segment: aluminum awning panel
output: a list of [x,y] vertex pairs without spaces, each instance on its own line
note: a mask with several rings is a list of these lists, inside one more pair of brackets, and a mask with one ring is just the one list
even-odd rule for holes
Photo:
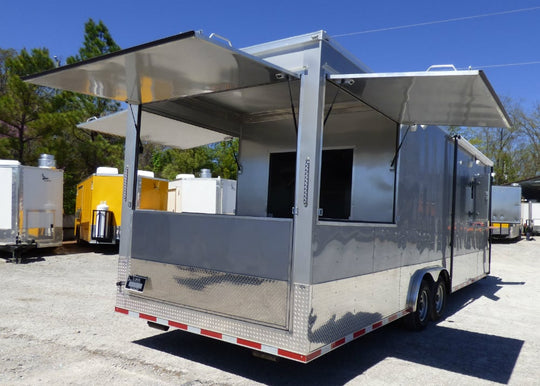
[[[143,142],[147,141],[152,143],[175,147],[182,149],[186,149],[223,141],[231,137],[228,135],[206,129],[162,116],[143,111],[141,118],[141,132],[140,137]],[[77,127],[111,135],[125,137],[127,124],[127,119],[134,119],[129,110],[125,110],[120,112],[79,124]]]
[[363,102],[395,121],[402,124],[422,124],[446,126],[489,127],[510,127],[509,119],[501,103],[486,77],[482,71],[470,70],[468,71],[443,71],[421,72],[387,73],[375,73],[328,75],[330,80],[349,92]]
[[203,36],[200,32],[192,31],[59,68],[24,78],[30,83],[134,104],[140,104],[260,85],[286,81],[288,76],[296,78],[293,74],[272,64],[226,45],[220,41]]

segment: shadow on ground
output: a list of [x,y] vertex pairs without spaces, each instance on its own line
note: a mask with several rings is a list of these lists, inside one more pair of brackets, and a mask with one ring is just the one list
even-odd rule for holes
[[[373,332],[330,353],[308,364],[301,364],[283,359],[273,362],[253,357],[250,350],[238,346],[177,330],[133,342],[135,343],[156,350],[214,367],[259,382],[272,385],[283,385],[314,384],[337,385],[343,384],[355,378],[387,358],[391,357],[493,382],[508,383],[524,342],[520,340],[454,329],[433,324],[421,332],[411,332],[401,328],[400,323],[396,322]],[[494,301],[499,300],[496,294],[503,286],[525,284],[520,282],[508,283],[496,277],[488,277],[483,280],[457,292],[450,297],[448,303],[446,320],[450,321],[453,314],[480,297],[486,297]]]
[[[118,254],[118,245],[96,244],[92,244],[84,243],[78,244],[75,242],[65,242],[61,245],[63,246],[46,248],[28,248],[25,250],[20,251],[20,258],[18,263],[23,264],[35,263],[45,261],[47,257],[52,256],[66,255],[86,253],[94,252],[106,255],[111,255]],[[11,252],[4,250],[0,250],[0,258],[2,258],[9,262],[16,262]]]

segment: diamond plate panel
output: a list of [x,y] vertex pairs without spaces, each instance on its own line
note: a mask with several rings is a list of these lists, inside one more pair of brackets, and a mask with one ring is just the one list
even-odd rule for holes
[[311,311],[308,335],[312,351],[373,323],[382,320],[384,316],[397,312],[400,308],[398,304],[399,290],[399,268],[382,272],[376,273],[320,284],[313,286],[313,307]]
[[200,310],[257,322],[287,329],[288,323],[287,311],[288,307],[289,291],[288,282],[198,268],[180,266],[137,259],[131,259],[130,273],[148,278],[143,293],[134,292],[132,296],[141,296]]
[[[419,270],[439,264],[435,262],[428,262],[340,280],[319,284],[312,286],[312,307],[309,318],[309,327],[307,333],[310,344],[310,352],[315,350],[382,320],[382,319],[405,309],[412,276]],[[442,265],[449,266],[449,258]]]
[[[171,304],[152,299],[133,296],[131,292],[119,287],[116,302],[118,307],[155,316],[160,318],[177,322],[222,333],[230,336],[239,337],[299,353],[308,353],[309,345],[307,338],[307,328],[310,305],[310,286],[300,285],[292,285],[292,302],[296,311],[292,313],[289,330],[272,327],[253,322],[245,321],[184,307],[179,305]],[[129,259],[119,258],[119,272],[121,279],[127,277],[126,265]]]
[[[418,270],[433,265],[433,263],[425,263],[357,277],[315,285],[293,284],[291,289],[290,326],[288,330],[267,326],[251,321],[246,321],[193,309],[178,305],[165,303],[156,299],[142,298],[120,288],[117,297],[117,306],[129,310],[139,312],[236,337],[239,337],[299,353],[307,354],[374,323],[378,322],[386,317],[404,309],[412,275]],[[130,259],[119,257],[119,279],[126,280]],[[448,266],[450,260],[446,259],[443,266]]]

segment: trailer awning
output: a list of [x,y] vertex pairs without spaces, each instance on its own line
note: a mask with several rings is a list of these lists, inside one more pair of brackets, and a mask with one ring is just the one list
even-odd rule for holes
[[192,31],[127,49],[34,75],[25,78],[29,83],[135,104],[142,104],[185,97],[287,81],[287,76],[297,78],[294,74],[225,44],[218,40],[205,37],[199,32]]
[[[141,140],[163,145],[186,149],[223,141],[229,139],[229,135],[210,130],[158,115],[143,111],[141,119]],[[90,120],[86,122],[81,123],[76,127],[116,136],[125,137],[127,123],[127,119],[134,119],[130,114],[129,109],[97,119]]]
[[328,75],[329,80],[341,87],[369,106],[385,115],[396,122],[403,124],[422,124],[446,126],[489,127],[510,127],[509,119],[499,99],[482,71],[469,70],[467,71],[443,71],[421,72],[387,73],[373,73]]

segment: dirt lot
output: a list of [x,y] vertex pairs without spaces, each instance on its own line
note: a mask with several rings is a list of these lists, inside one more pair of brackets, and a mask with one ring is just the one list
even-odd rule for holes
[[252,357],[249,350],[226,343],[176,330],[164,332],[148,328],[144,321],[114,313],[117,254],[109,250],[94,252],[71,245],[40,254],[26,263],[17,265],[0,260],[0,275],[2,286],[0,311],[0,384],[72,384],[189,385],[318,384],[322,385],[359,384],[487,384],[540,385],[540,236],[535,240],[493,245],[492,268],[491,276],[452,295],[449,301],[446,318],[421,333],[412,333],[392,324],[343,347],[307,365],[281,360],[275,363]]

